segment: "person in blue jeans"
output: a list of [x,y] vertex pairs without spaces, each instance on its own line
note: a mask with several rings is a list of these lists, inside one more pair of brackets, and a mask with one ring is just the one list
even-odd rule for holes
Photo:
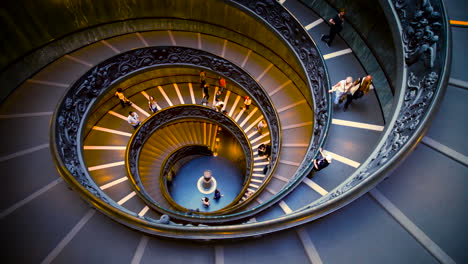
[[156,113],[158,110],[157,104],[153,96],[149,96],[148,104],[149,108],[150,109],[152,113]]
[[340,81],[332,87],[333,88],[327,92],[332,93],[334,93],[334,97],[333,101],[335,105],[337,105],[341,104],[344,100],[343,96],[346,95],[350,88],[352,87],[353,83],[353,79],[350,75],[344,80]]

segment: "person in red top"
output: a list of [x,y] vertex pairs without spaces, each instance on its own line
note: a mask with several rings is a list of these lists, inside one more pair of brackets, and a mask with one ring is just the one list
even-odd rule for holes
[[241,108],[241,109],[245,109],[245,111],[248,111],[250,106],[252,102],[251,98],[249,96],[245,96],[244,99],[244,104]]
[[223,77],[219,77],[219,87],[222,94],[224,91],[225,88],[226,90],[226,81]]

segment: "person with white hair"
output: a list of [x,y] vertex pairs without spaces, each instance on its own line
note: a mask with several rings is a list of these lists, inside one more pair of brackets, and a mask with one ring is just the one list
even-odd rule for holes
[[323,150],[321,147],[319,150],[322,157],[321,159],[314,159],[313,162],[313,171],[317,171],[316,172],[321,170],[328,166],[332,161],[332,157],[329,155],[324,155]]
[[137,113],[131,111],[130,110],[129,115],[127,118],[128,123],[135,129],[139,128],[138,127],[141,123],[139,119],[139,117]]
[[347,93],[346,101],[344,105],[344,111],[346,111],[348,107],[351,103],[352,101],[360,98],[369,93],[370,89],[372,89],[372,78],[371,74],[366,76],[358,79],[352,84],[352,86]]
[[343,102],[345,98],[344,97],[348,91],[353,85],[353,78],[350,76],[349,76],[344,80],[342,80],[340,81],[332,87],[333,88],[327,92],[331,93],[335,92],[334,97],[334,104],[338,105]]
[[265,120],[261,120],[254,129],[256,131],[261,135],[266,128],[267,128],[267,124]]

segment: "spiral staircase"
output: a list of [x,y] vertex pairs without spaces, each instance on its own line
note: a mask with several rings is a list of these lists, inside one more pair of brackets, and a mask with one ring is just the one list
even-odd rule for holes
[[[74,14],[80,29],[60,38],[20,49],[30,52],[29,56],[5,53],[2,77],[4,99],[0,107],[3,147],[0,151],[0,164],[5,182],[1,203],[2,257],[5,263],[242,263],[465,263],[468,258],[467,243],[466,177],[467,171],[464,105],[467,86],[463,56],[468,31],[454,22],[445,36],[442,29],[437,57],[433,62],[441,67],[437,89],[429,90],[430,83],[414,95],[415,80],[403,73],[412,67],[396,47],[401,65],[393,76],[385,66],[371,67],[346,30],[329,49],[319,38],[329,29],[323,21],[340,1],[212,1],[211,6],[191,1],[163,1],[142,8],[169,7],[175,14],[163,15],[165,11],[155,10],[156,15],[135,10],[125,1],[119,4],[118,12],[132,18],[98,23],[87,33],[85,23],[77,19],[83,11],[80,1],[69,1],[64,6]],[[213,213],[188,211],[167,198],[166,191],[157,176],[171,155],[184,146],[203,146],[214,153],[219,128],[237,130],[248,161],[242,190],[227,207]],[[354,102],[346,112],[331,105],[325,89],[347,76],[360,77],[372,72],[376,79],[370,94]],[[410,16],[409,2],[423,10],[430,2],[444,20],[444,6],[432,1],[379,1],[388,14]],[[191,20],[177,12],[185,9],[204,17],[218,7],[238,13],[220,19],[235,30],[223,28],[211,21]],[[319,172],[311,173],[310,161],[318,156],[319,146],[334,158],[330,166]],[[24,26],[8,12],[20,4],[7,3],[2,9],[2,20],[10,34]],[[211,96],[207,106],[200,106],[202,95],[198,80],[199,70],[207,70]],[[468,21],[461,1],[445,1],[449,19]],[[226,77],[228,85],[222,96],[224,114],[213,109],[218,76]],[[143,66],[134,66],[133,57],[167,53],[184,55],[167,57],[170,63],[142,60]],[[236,26],[235,17],[256,20],[267,29],[260,32],[252,23],[252,33]],[[136,131],[126,122],[128,111],[137,111],[143,123]],[[113,95],[117,87],[122,87],[132,106],[122,107]],[[273,145],[271,159],[258,155],[256,150],[261,143]],[[311,71],[307,55],[324,64],[323,73]],[[155,96],[160,111],[154,114],[148,110],[148,96]],[[248,112],[241,108],[244,95],[250,95],[254,101]],[[259,133],[254,129],[260,120],[268,121],[268,132]],[[41,28],[42,17],[20,13]],[[285,30],[280,18],[293,25],[300,23],[301,29]],[[119,65],[115,79],[106,84],[113,66]],[[303,55],[299,41],[314,43]],[[85,97],[69,97],[76,90],[87,92]],[[402,17],[392,23],[406,31]],[[444,53],[444,44],[449,45],[454,55],[450,62],[450,52]],[[411,124],[411,134],[399,133],[408,126],[402,120]],[[101,90],[85,89],[94,83],[100,83]],[[111,22],[120,24],[121,32],[113,31]],[[275,32],[281,33],[254,37],[254,33]],[[193,112],[209,115],[211,120],[201,118]],[[360,32],[357,24],[349,23],[348,27]],[[403,112],[409,100],[418,101]],[[425,104],[433,95],[435,101],[425,108]],[[107,67],[109,76],[103,76],[100,70]],[[85,44],[78,37],[91,36]],[[14,50],[10,44],[4,43],[5,50]],[[217,63],[204,64],[203,57]],[[97,4],[94,13],[104,12]],[[310,39],[305,40],[300,33],[305,32]],[[399,110],[410,117],[397,116]],[[268,164],[272,167],[266,172],[262,169]],[[275,46],[272,40],[284,42]],[[159,18],[163,23],[152,25]],[[284,36],[281,32],[298,34]],[[49,51],[53,56],[41,56]]]

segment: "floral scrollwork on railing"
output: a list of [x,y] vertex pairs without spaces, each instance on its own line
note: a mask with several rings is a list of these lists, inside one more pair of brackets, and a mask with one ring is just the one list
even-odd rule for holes
[[[331,107],[328,103],[328,79],[326,69],[323,62],[321,54],[301,24],[283,7],[273,0],[254,1],[246,0],[235,0],[231,1],[241,5],[263,19],[267,25],[274,28],[279,36],[289,43],[290,47],[296,54],[298,59],[302,64],[307,75],[309,85],[314,101],[314,135],[313,142],[311,142],[309,151],[316,152],[320,144],[326,136],[328,129]],[[310,163],[311,159],[307,159],[306,163]]]
[[439,33],[442,27],[440,12],[436,11],[429,0],[420,1],[421,4],[418,10],[411,12],[412,16],[408,16],[408,8],[407,1],[401,0],[395,1],[395,7],[400,17],[401,21],[405,26],[403,30],[402,38],[404,43],[406,64],[411,65],[421,60],[425,66],[430,68],[434,67],[437,50],[437,43],[439,39]]
[[[214,228],[200,226],[199,229],[168,226],[155,228],[147,223],[142,224],[139,219],[129,218],[127,210],[123,213],[108,210],[112,207],[118,207],[91,181],[81,156],[82,134],[83,126],[95,102],[113,85],[122,79],[143,69],[163,65],[189,65],[209,69],[227,77],[246,89],[262,110],[268,121],[273,142],[280,144],[278,131],[279,123],[275,112],[266,94],[256,82],[239,68],[220,58],[206,52],[186,48],[174,47],[145,48],[124,53],[114,57],[94,67],[74,84],[64,97],[55,114],[52,137],[55,144],[53,148],[60,170],[97,198],[96,203],[103,201],[113,206],[102,206],[107,214],[121,214],[113,218],[126,218],[120,222],[132,221],[129,225],[139,230],[154,234],[162,234],[171,237],[196,239],[237,237],[262,234],[287,228],[309,221],[336,209],[346,203],[342,201],[333,207],[326,207],[325,203],[337,200],[358,187],[368,190],[372,184],[365,185],[365,181],[383,177],[385,167],[394,167],[402,154],[414,145],[428,123],[428,116],[434,111],[443,91],[449,46],[448,31],[448,24],[441,0],[390,0],[396,12],[395,16],[401,26],[400,30],[406,66],[404,70],[406,82],[401,89],[402,94],[391,122],[387,126],[379,146],[355,173],[342,184],[317,201],[303,208],[312,210],[299,210],[274,220],[248,224]],[[328,81],[326,72],[319,52],[298,21],[274,0],[253,1],[245,0],[226,0],[227,3],[235,5],[261,20],[289,45],[304,68],[314,101],[315,107],[314,137],[309,146],[307,159],[302,163],[298,171],[305,173],[311,168],[306,163],[314,157],[317,147],[321,145],[326,137],[330,116],[330,108],[327,91]],[[311,211],[324,204],[324,212]],[[279,149],[273,147],[272,154],[278,153]]]
[[83,125],[86,121],[88,114],[92,112],[95,103],[114,85],[127,77],[140,71],[159,66],[192,66],[205,68],[225,76],[238,85],[245,88],[262,111],[271,129],[272,153],[276,162],[279,151],[280,140],[278,116],[267,94],[252,77],[240,68],[226,60],[210,53],[200,50],[178,47],[149,47],[126,52],[113,57],[92,68],[69,89],[55,113],[55,126],[52,135],[55,145],[54,149],[57,160],[61,165],[64,174],[73,179],[93,195],[104,202],[117,206],[96,185],[91,179],[82,159],[81,150],[83,131]]
[[440,101],[444,86],[444,81],[440,78],[447,69],[446,64],[448,53],[448,30],[446,18],[440,14],[444,14],[443,7],[440,1],[421,0],[417,1],[399,0],[392,0],[402,27],[401,36],[405,53],[405,60],[407,68],[407,81],[403,89],[403,95],[399,103],[400,107],[392,127],[389,128],[388,136],[383,139],[380,149],[376,150],[365,166],[361,168],[339,187],[310,207],[321,205],[345,193],[361,184],[365,180],[372,177],[379,177],[376,173],[380,168],[398,160],[398,156],[404,154],[405,150],[411,148],[410,140],[419,137],[424,131],[424,127],[428,125],[427,116],[436,109],[435,105]]
[[300,22],[295,19],[282,5],[273,0],[259,0],[255,1],[247,0],[234,0],[230,2],[261,18],[267,26],[273,28],[277,35],[285,41],[296,55],[296,59],[301,63],[306,74],[314,105],[314,113],[313,136],[308,147],[306,155],[294,174],[293,179],[282,191],[273,197],[274,200],[278,200],[292,190],[299,184],[301,179],[312,171],[312,160],[317,156],[319,147],[323,145],[326,139],[331,119],[331,105],[329,101],[328,87],[329,83],[326,69],[320,52]]
[[[172,153],[171,154],[171,155],[164,160],[161,168],[161,172],[160,175],[164,177],[164,176],[169,174],[169,173],[178,162],[182,159],[191,156],[208,156],[212,155],[212,151],[206,146],[196,145],[191,145],[187,146],[183,146],[178,149]],[[166,178],[164,178],[162,182],[166,182]]]
[[[131,184],[137,193],[145,202],[150,207],[160,212],[182,221],[192,220],[196,222],[195,216],[189,217],[186,214],[188,209],[183,208],[174,203],[166,194],[167,192],[164,187],[160,185],[165,172],[158,177],[159,181],[150,181],[150,186],[146,186],[144,181],[140,179],[139,166],[139,156],[143,149],[148,139],[159,129],[167,125],[190,120],[197,120],[222,126],[231,133],[240,145],[244,153],[245,161],[245,166],[244,179],[251,179],[253,159],[253,152],[247,136],[233,119],[208,107],[197,105],[183,105],[170,107],[162,110],[153,115],[142,123],[130,140],[127,147],[126,159],[127,173],[131,180]],[[242,197],[248,186],[248,180],[243,189],[229,206],[236,204]],[[146,189],[163,188],[158,194],[159,197],[153,197]],[[177,159],[181,155],[176,155],[172,157],[168,157],[169,160],[173,158]],[[190,151],[190,148],[183,148],[182,150]],[[182,151],[175,154],[187,154]],[[166,170],[171,167],[163,165]],[[211,222],[216,222],[216,219],[212,219]],[[204,219],[205,223],[210,220]],[[195,146],[189,145],[186,147],[193,147]],[[167,159],[163,163],[167,164]]]
[[242,147],[246,160],[246,177],[250,176],[253,157],[251,146],[246,135],[238,125],[231,118],[208,107],[197,105],[183,105],[179,106],[169,107],[158,112],[142,123],[128,144],[127,151],[127,158],[126,162],[132,177],[140,188],[144,189],[139,178],[138,161],[139,154],[148,138],[158,129],[167,124],[177,122],[178,120],[191,119],[205,120],[206,122],[213,123],[220,125],[229,131],[236,139]]

